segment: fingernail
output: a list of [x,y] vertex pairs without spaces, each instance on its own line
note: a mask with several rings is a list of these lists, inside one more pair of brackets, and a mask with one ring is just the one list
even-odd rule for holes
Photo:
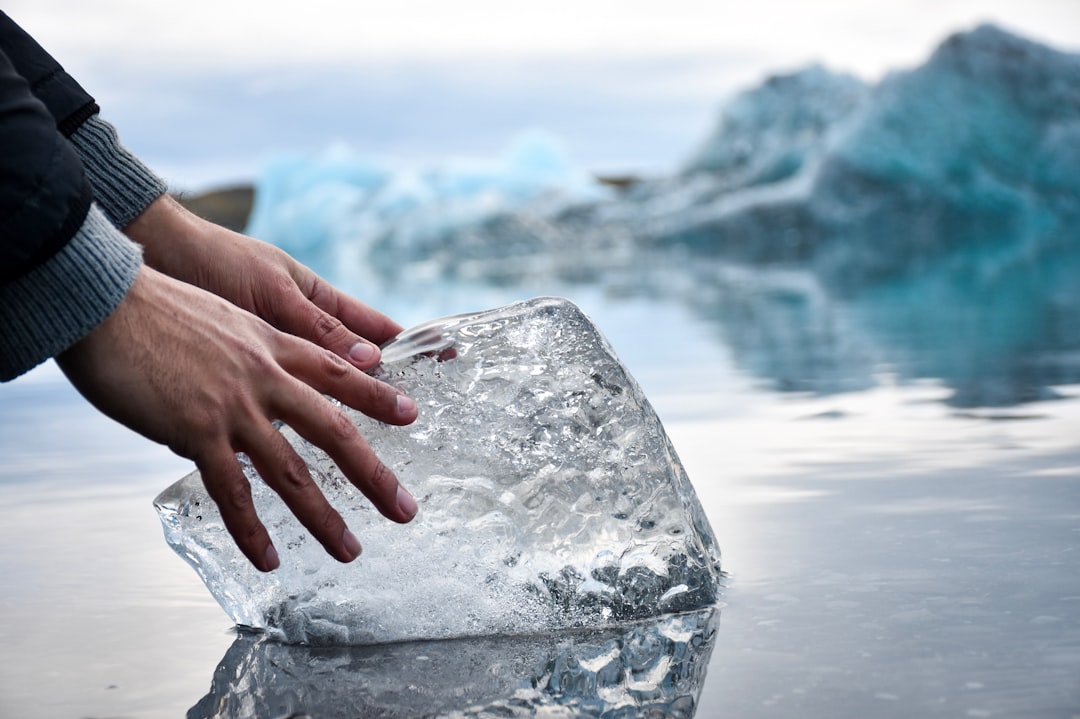
[[360,555],[363,550],[359,541],[353,533],[349,529],[345,529],[343,536],[344,544],[352,559],[354,559]]
[[265,553],[265,563],[268,572],[277,569],[280,565],[280,561],[279,556],[273,544],[267,546]]
[[358,342],[351,347],[348,353],[349,357],[354,361],[360,363],[370,362],[376,355],[376,348],[368,343]]
[[403,486],[399,485],[397,489],[396,500],[399,511],[406,515],[411,519],[415,516],[418,510],[418,504],[412,496]]
[[416,409],[416,404],[412,399],[404,395],[398,394],[396,400],[397,412],[402,415],[412,414]]

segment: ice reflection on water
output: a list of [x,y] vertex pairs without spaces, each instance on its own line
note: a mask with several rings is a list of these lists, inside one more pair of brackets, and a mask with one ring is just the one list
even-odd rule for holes
[[[693,314],[729,352],[736,366],[778,391],[830,394],[865,390],[892,381],[936,380],[950,390],[941,400],[956,407],[1008,406],[1056,397],[1053,386],[1080,383],[1080,281],[1080,247],[1048,257],[989,270],[974,261],[903,275],[854,292],[827,282],[808,268],[740,265],[673,252],[638,255],[631,264],[612,268],[589,285],[615,297],[670,306]],[[555,276],[533,281],[532,291],[553,292],[548,283],[565,282],[556,270]],[[581,284],[562,289],[562,293],[581,291]]]
[[279,643],[259,635],[240,633],[216,669],[211,691],[188,712],[188,719],[237,719],[303,715],[328,719],[339,717],[535,717],[663,716],[688,719],[694,715],[716,636],[719,611],[711,609],[615,628],[520,637],[496,637],[404,643],[362,647],[317,648]]

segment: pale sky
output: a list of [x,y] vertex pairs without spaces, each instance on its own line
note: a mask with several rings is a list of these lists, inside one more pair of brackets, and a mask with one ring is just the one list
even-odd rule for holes
[[510,0],[396,0],[392,2],[348,2],[341,0],[306,0],[275,11],[267,0],[193,0],[183,3],[158,3],[139,0],[16,0],[4,3],[8,12],[69,62],[129,53],[140,62],[184,62],[196,67],[230,63],[248,66],[289,61],[437,59],[465,55],[496,57],[528,55],[634,57],[729,53],[757,55],[764,61],[780,65],[814,58],[848,71],[869,75],[921,59],[946,33],[985,21],[995,21],[1035,39],[1065,48],[1080,49],[1080,4],[1074,0],[902,0],[890,3],[872,3],[859,0],[763,0],[725,3],[717,0],[547,0],[543,2],[514,2]]
[[[182,159],[202,149],[219,163],[222,174],[251,172],[256,153],[284,143],[309,148],[340,139],[365,151],[413,157],[427,153],[493,153],[517,126],[542,125],[566,136],[574,153],[594,167],[649,167],[678,162],[707,133],[722,97],[759,81],[768,73],[793,70],[814,61],[873,80],[888,70],[916,66],[946,35],[988,21],[1063,50],[1080,51],[1080,0],[906,0],[881,4],[856,0],[762,0],[724,3],[717,0],[547,0],[541,3],[506,0],[399,0],[383,2],[308,0],[275,10],[268,0],[226,0],[168,3],[128,0],[9,0],[3,7],[98,98],[123,135],[153,159],[183,176]],[[235,122],[237,137],[220,147],[204,144],[208,134],[227,133]],[[154,142],[153,127],[176,138],[172,144]],[[213,180],[210,160],[204,157],[201,181]],[[215,115],[204,126],[198,112]]]

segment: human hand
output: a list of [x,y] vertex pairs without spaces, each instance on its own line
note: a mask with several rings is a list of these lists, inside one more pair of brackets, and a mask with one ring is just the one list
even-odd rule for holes
[[123,231],[143,246],[146,263],[163,273],[207,290],[257,315],[279,329],[315,343],[347,359],[362,370],[379,362],[378,346],[403,330],[400,325],[354,298],[337,290],[283,251],[269,244],[226,229],[193,215],[167,194],[152,203]]
[[325,450],[343,472],[387,518],[404,523],[416,514],[416,502],[375,455],[347,416],[321,395],[328,394],[378,420],[395,425],[409,424],[416,418],[416,404],[326,349],[279,331],[262,320],[209,293],[142,266],[134,284],[115,311],[87,336],[56,358],[71,382],[101,411],[134,430],[195,461],[209,493],[239,548],[258,569],[269,572],[280,564],[277,552],[253,505],[250,487],[235,454],[245,452],[263,479],[273,488],[312,535],[340,562],[352,561],[360,552],[360,544],[312,480],[305,464],[271,422],[281,419],[309,441]]

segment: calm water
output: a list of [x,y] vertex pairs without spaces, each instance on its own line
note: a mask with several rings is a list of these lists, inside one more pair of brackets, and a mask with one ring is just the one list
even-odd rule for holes
[[[1080,710],[1080,386],[1023,380],[1046,400],[985,404],[957,401],[959,380],[906,371],[908,359],[877,353],[856,387],[837,386],[827,378],[849,376],[834,345],[844,337],[781,343],[770,357],[767,344],[731,341],[747,328],[673,302],[561,287],[593,316],[655,404],[701,498],[722,547],[729,583],[702,657],[707,671],[689,679],[700,694],[695,716],[1074,717]],[[503,672],[483,689],[488,700],[514,692],[512,659],[543,653],[526,640],[375,648],[361,654],[311,655],[300,649],[238,645],[226,617],[187,566],[166,547],[151,503],[155,493],[191,469],[188,464],[97,415],[50,364],[0,392],[0,717],[151,717],[204,716],[213,681],[218,698],[245,686],[236,674],[285,667],[291,708],[320,716],[350,716],[340,698],[414,694],[447,715],[466,715],[481,690],[460,685],[462,672]],[[376,301],[407,324],[458,309],[492,306],[515,296],[510,292],[462,287],[418,300],[389,295]],[[905,345],[931,368],[955,342],[944,337],[936,346],[924,336]],[[1031,366],[1070,364],[1068,357],[1044,345],[1025,355]],[[807,381],[792,389],[772,367]],[[1008,385],[1016,377],[994,375],[979,382]]]

